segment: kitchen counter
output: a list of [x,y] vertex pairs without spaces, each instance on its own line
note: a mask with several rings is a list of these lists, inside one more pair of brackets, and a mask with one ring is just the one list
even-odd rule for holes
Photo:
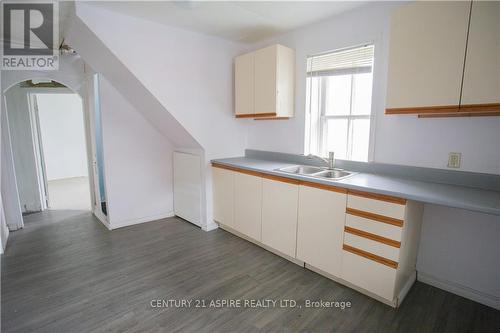
[[500,192],[496,191],[463,186],[413,180],[371,173],[361,172],[340,180],[332,180],[309,176],[292,174],[275,170],[284,167],[296,165],[298,163],[292,163],[247,157],[238,157],[236,158],[216,159],[211,162],[236,168],[294,179],[307,181],[344,188],[393,196],[421,202],[463,209],[500,216]]

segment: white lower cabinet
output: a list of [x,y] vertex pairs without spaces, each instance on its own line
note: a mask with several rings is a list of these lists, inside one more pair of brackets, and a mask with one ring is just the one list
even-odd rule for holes
[[394,307],[399,305],[416,278],[415,267],[423,209],[422,204],[399,198],[362,192],[242,170],[230,170],[223,166],[213,168],[214,219],[225,229],[265,247],[295,262],[324,274]]
[[224,225],[235,228],[234,227],[234,172],[230,170],[214,167],[212,168],[213,184],[213,213],[215,221]]
[[295,258],[296,244],[298,193],[300,187],[296,184],[272,180],[263,178],[262,218],[262,243],[288,256]]
[[298,221],[297,242],[297,259],[301,260],[312,266],[332,275],[340,276],[344,227],[345,220],[346,194],[307,186],[299,186],[299,193]]
[[351,283],[383,298],[389,301],[393,300],[395,295],[394,295],[397,270],[374,261],[352,253],[344,251],[343,255],[342,272],[341,278]]
[[234,176],[234,229],[246,236],[258,241],[261,241],[261,225],[262,203],[262,178],[257,176],[236,172]]

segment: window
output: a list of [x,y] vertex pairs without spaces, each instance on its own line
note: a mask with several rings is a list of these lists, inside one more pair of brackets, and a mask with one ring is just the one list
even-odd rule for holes
[[374,51],[374,45],[361,46],[308,57],[307,62],[307,90],[306,145],[310,153],[326,157],[329,151],[335,151],[335,158],[360,161],[367,161],[369,152],[371,112],[372,82]]

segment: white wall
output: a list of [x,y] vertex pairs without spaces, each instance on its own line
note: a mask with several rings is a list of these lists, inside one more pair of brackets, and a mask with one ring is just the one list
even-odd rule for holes
[[[233,57],[247,49],[243,46],[218,38],[178,29],[77,3],[77,14],[83,25],[76,19],[69,37],[71,44],[97,71],[102,72],[119,91],[164,134],[170,138],[183,130],[194,139],[198,147],[193,147],[191,140],[170,140],[180,149],[198,150],[204,163],[203,220],[203,228],[208,229],[215,227],[212,217],[212,193],[209,160],[214,158],[243,155],[246,144],[246,131],[245,122],[234,118],[233,109]],[[84,36],[79,33],[88,28],[94,36]],[[136,104],[138,100],[153,107],[146,107]],[[145,88],[150,95],[140,92]],[[156,106],[155,101],[161,104],[161,109]],[[134,42],[134,47],[130,48],[130,41]],[[152,108],[160,112],[151,112]],[[189,143],[187,147],[182,141]]]
[[46,171],[48,181],[59,179],[77,177],[88,177],[88,172],[87,162],[86,139],[84,117],[81,98],[77,94],[45,93],[36,95],[40,123],[40,127]]
[[370,42],[375,43],[375,55],[372,112],[375,116],[374,127],[375,135],[373,160],[377,162],[437,168],[446,168],[449,152],[462,152],[462,171],[469,171],[500,174],[500,150],[495,143],[500,143],[500,117],[445,118],[441,119],[419,119],[415,116],[384,115],[387,79],[390,12],[400,4],[379,2],[362,7],[317,24],[298,30],[258,45],[253,48],[277,42],[296,49],[296,117],[286,121],[249,121],[248,148],[279,151],[299,154],[304,152],[306,74],[306,59],[309,55]]
[[105,77],[100,76],[100,93],[102,116],[104,160],[109,223],[111,228],[153,220],[173,215],[172,157],[173,148],[169,140],[151,125],[109,82]]
[[417,264],[419,279],[436,285],[452,292],[457,292],[465,296],[493,307],[500,309],[500,216],[474,213],[464,210],[426,204],[424,212],[424,221]]

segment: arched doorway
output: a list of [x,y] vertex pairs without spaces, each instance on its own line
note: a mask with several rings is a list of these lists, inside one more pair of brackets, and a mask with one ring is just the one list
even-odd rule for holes
[[28,220],[27,216],[48,210],[67,211],[93,211],[95,206],[102,206],[95,201],[101,197],[96,186],[95,158],[92,152],[96,149],[91,144],[96,140],[91,140],[90,122],[81,96],[63,83],[48,79],[31,79],[12,85],[4,91],[5,120],[2,116],[2,128],[7,128],[9,138],[20,209],[23,214],[23,220]]

